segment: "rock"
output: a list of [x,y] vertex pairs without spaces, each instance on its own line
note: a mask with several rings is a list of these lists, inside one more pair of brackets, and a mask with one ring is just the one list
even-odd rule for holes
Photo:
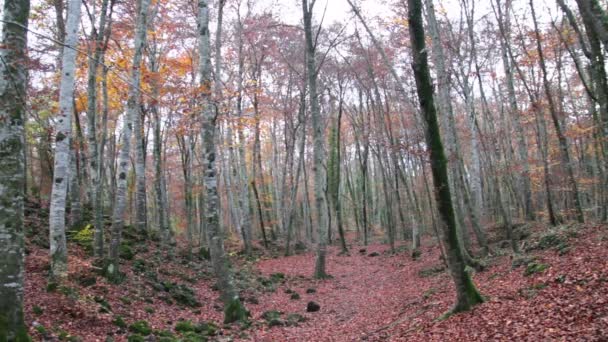
[[286,322],[287,326],[297,326],[298,324],[307,320],[305,317],[297,313],[292,313],[288,315],[287,314]]
[[308,288],[306,291],[307,295],[308,294],[316,293],[316,289],[312,288]]
[[269,321],[268,322],[268,326],[271,327],[278,326],[282,326],[286,325],[286,322],[283,320],[279,318],[274,318]]
[[376,257],[380,255],[378,252],[373,252],[369,254],[368,253],[368,257]]
[[320,305],[313,301],[309,301],[307,305],[307,312],[316,312],[320,310]]
[[293,300],[299,300],[301,298],[299,294],[294,292],[294,293],[291,294],[290,299]]
[[282,312],[281,311],[273,310],[268,310],[263,313],[261,317],[267,321],[269,321],[273,319],[279,319],[282,314]]
[[363,248],[359,250],[360,255],[361,254],[365,254],[367,250],[364,248]]

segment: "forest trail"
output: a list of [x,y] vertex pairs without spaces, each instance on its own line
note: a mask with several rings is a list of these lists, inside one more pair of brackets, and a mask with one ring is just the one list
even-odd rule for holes
[[[319,341],[329,339],[337,341],[347,341],[360,340],[370,337],[370,333],[386,327],[405,316],[415,308],[420,309],[425,291],[439,284],[443,288],[448,283],[446,277],[430,278],[420,278],[419,273],[422,269],[441,264],[435,249],[429,246],[424,248],[423,258],[413,262],[406,251],[392,256],[387,245],[371,245],[366,248],[354,246],[349,256],[340,256],[338,248],[332,248],[328,261],[328,271],[332,278],[318,281],[309,279],[314,267],[314,258],[307,254],[262,261],[257,266],[263,274],[283,273],[287,275],[288,280],[277,293],[264,296],[261,301],[266,303],[272,309],[288,312],[301,312],[308,301],[315,301],[322,307],[318,313],[307,314],[309,321],[298,327],[255,331],[252,335],[256,340],[273,341]],[[303,301],[291,301],[289,294],[280,295],[287,288],[301,294]],[[305,293],[308,288],[314,288],[317,292],[310,294]],[[364,254],[358,251],[365,250]]]

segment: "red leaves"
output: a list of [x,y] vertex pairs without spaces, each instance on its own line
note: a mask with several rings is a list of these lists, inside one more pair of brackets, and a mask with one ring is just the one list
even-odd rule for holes
[[[475,275],[475,281],[488,301],[469,312],[455,315],[444,321],[434,321],[453,304],[454,294],[452,282],[445,271],[422,277],[418,273],[438,265],[438,251],[431,240],[426,240],[419,261],[411,261],[406,251],[395,255],[385,253],[388,247],[380,245],[368,246],[366,254],[361,255],[354,250],[351,256],[338,256],[338,250],[331,247],[328,259],[328,271],[334,278],[321,281],[313,279],[314,253],[283,258],[262,260],[257,265],[258,270],[267,277],[274,273],[284,273],[287,280],[274,291],[258,294],[258,304],[246,303],[256,322],[266,310],[279,310],[286,314],[297,313],[308,319],[297,326],[270,327],[257,322],[246,332],[250,340],[261,341],[443,341],[584,340],[591,341],[605,339],[608,334],[608,243],[601,226],[579,230],[579,238],[570,238],[571,252],[561,257],[554,249],[538,253],[538,259],[551,266],[546,272],[525,277],[521,268],[512,269],[509,257],[499,257],[487,271]],[[217,293],[211,290],[212,280],[198,280],[192,286],[203,306],[200,312],[180,309],[174,305],[169,305],[148,294],[137,275],[131,273],[128,265],[122,268],[130,273],[127,283],[115,287],[98,278],[97,284],[86,289],[70,283],[80,292],[77,299],[45,291],[47,252],[32,246],[27,259],[26,318],[30,327],[34,321],[48,328],[56,327],[81,337],[86,341],[103,341],[108,333],[116,334],[118,328],[112,324],[113,315],[123,315],[127,321],[147,320],[153,328],[172,330],[173,323],[180,319],[222,321],[222,311],[217,309]],[[70,274],[86,273],[92,266],[80,250],[71,250]],[[171,281],[181,281],[170,274],[189,274],[193,271],[181,265],[167,263],[164,267]],[[111,304],[113,314],[99,313],[97,305],[86,298],[102,296]],[[307,301],[315,301],[321,305],[320,312],[306,313]],[[286,288],[297,292],[301,298],[294,301]],[[125,297],[135,298],[129,306],[121,301]],[[44,310],[42,315],[34,314],[34,305]],[[366,255],[376,251],[381,255],[372,259]],[[151,305],[142,300],[147,296],[154,300]],[[116,340],[124,339],[126,335],[118,333]],[[223,334],[233,334],[230,329]]]

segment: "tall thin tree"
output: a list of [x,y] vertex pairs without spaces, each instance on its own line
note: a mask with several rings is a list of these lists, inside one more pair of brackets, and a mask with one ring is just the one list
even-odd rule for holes
[[65,223],[66,201],[68,182],[70,175],[70,153],[71,127],[71,118],[74,113],[74,93],[78,36],[81,7],[81,0],[70,0],[68,4],[66,32],[62,57],[62,68],[59,99],[59,113],[55,133],[55,151],[54,174],[49,216],[50,232],[51,278],[60,281],[67,277],[67,248],[65,232]]
[[0,341],[13,341],[22,342],[29,341],[23,315],[24,249],[24,216],[23,212],[25,191],[25,133],[24,129],[26,109],[25,99],[27,82],[26,56],[28,19],[30,6],[29,0],[4,1],[2,20],[4,24],[0,41],[0,158],[2,162],[0,169],[0,261],[0,322]]

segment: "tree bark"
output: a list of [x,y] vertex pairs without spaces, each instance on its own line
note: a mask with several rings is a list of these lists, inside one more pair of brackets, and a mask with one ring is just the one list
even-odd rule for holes
[[[202,118],[202,133],[204,177],[203,182],[205,194],[205,226],[208,232],[211,258],[215,274],[218,279],[222,300],[224,304],[224,323],[230,323],[236,321],[246,320],[248,315],[247,311],[240,301],[238,294],[234,286],[229,260],[225,253],[223,235],[219,222],[219,210],[220,200],[218,190],[217,148],[215,143],[216,129],[216,123],[218,111],[211,97],[213,83],[211,75],[209,24],[209,11],[208,0],[198,0],[198,24],[200,63],[199,70],[202,91],[201,95],[203,107]],[[216,32],[216,40],[221,39],[221,30],[224,0],[220,0],[218,11],[218,24]],[[222,57],[216,56],[216,62]]]
[[140,95],[141,65],[143,52],[143,48],[145,44],[147,31],[147,14],[150,3],[150,0],[138,0],[138,13],[136,21],[136,28],[133,59],[131,69],[131,75],[129,87],[129,94],[127,104],[127,111],[122,131],[121,142],[121,148],[119,154],[117,170],[116,189],[114,204],[113,217],[110,246],[109,261],[107,268],[107,275],[112,278],[118,275],[119,259],[119,251],[122,232],[124,225],[124,214],[126,207],[127,183],[127,179],[130,169],[130,157],[132,132],[134,128],[133,124],[140,114]]
[[26,104],[25,99],[27,84],[26,56],[28,19],[30,6],[29,0],[4,1],[2,18],[4,22],[0,44],[0,128],[0,158],[2,162],[0,169],[0,261],[0,332],[0,340],[23,342],[30,341],[24,321],[23,311],[24,255],[24,223],[25,153],[25,140]]
[[468,273],[465,270],[465,265],[458,241],[455,217],[451,199],[447,169],[447,163],[439,129],[433,95],[433,88],[429,70],[422,17],[422,7],[421,0],[408,0],[408,12],[410,36],[413,58],[412,68],[415,76],[419,102],[426,124],[426,140],[430,153],[432,173],[440,215],[444,224],[447,250],[447,259],[455,285],[457,294],[456,303],[449,313],[453,313],[468,310],[473,306],[483,301]]
[[51,278],[60,282],[67,278],[67,249],[65,231],[65,221],[67,186],[70,175],[70,159],[69,155],[71,135],[71,118],[74,112],[74,104],[73,97],[75,83],[76,61],[81,2],[77,0],[70,0],[68,6],[65,45],[62,58],[62,69],[59,102],[60,111],[55,132],[55,150],[54,177],[49,216],[50,232]]
[[318,74],[315,53],[315,44],[312,29],[312,12],[315,0],[309,5],[308,0],[303,0],[302,3],[306,48],[306,64],[309,93],[309,99],[311,110],[313,133],[313,154],[314,192],[318,234],[317,257],[315,267],[314,277],[319,279],[328,277],[326,270],[326,248],[328,231],[324,189],[325,189],[325,171],[323,163],[325,159],[324,143],[324,132],[319,103],[317,87],[317,80]]

